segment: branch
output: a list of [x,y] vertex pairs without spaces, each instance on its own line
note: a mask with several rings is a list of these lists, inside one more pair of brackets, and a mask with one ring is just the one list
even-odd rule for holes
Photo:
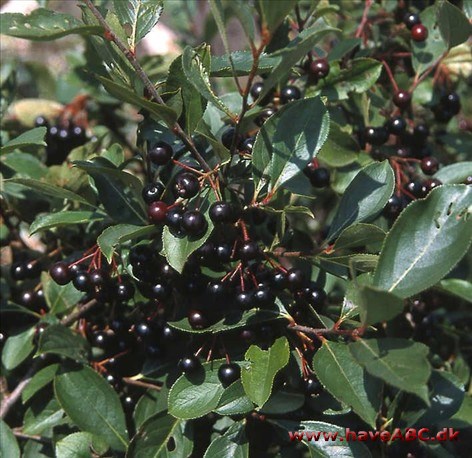
[[[36,358],[33,362],[29,369],[12,392],[3,398],[0,405],[0,418],[3,419],[8,413],[11,408],[18,400],[21,396],[22,393],[31,380],[34,375],[42,365],[44,361],[40,358]],[[60,323],[65,326],[67,326],[75,322],[97,304],[97,300],[93,299],[82,306],[78,308],[78,310],[68,316],[61,319]]]
[[311,335],[312,336],[317,337],[329,334],[342,335],[346,335],[356,337],[361,334],[361,330],[357,329],[347,330],[343,330],[332,328],[333,329],[321,328],[313,328],[305,326],[289,324],[287,327],[288,330],[302,332],[307,335]]
[[138,380],[128,377],[123,377],[122,379],[124,383],[131,385],[137,386],[154,390],[159,391],[161,390],[161,386],[156,385]]
[[[102,27],[104,28],[106,36],[116,45],[133,67],[154,101],[161,105],[166,105],[164,101],[157,91],[155,87],[139,63],[133,51],[114,34],[110,27],[98,9],[94,5],[91,0],[84,0],[85,3]],[[173,126],[169,126],[177,137],[181,139],[197,162],[199,163],[206,172],[210,172],[212,169],[198,151],[195,146],[192,139],[185,132],[177,121]]]

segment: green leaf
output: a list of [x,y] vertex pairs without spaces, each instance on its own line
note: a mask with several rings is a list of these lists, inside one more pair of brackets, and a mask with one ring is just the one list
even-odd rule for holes
[[84,294],[76,289],[72,283],[62,286],[53,281],[49,274],[44,271],[41,276],[41,280],[45,299],[50,311],[50,313],[54,315],[66,312],[72,309],[82,298]]
[[49,169],[38,159],[33,155],[17,151],[9,153],[3,154],[0,158],[1,164],[5,165],[12,170],[19,176],[36,179],[38,180],[44,177]]
[[332,223],[327,239],[332,240],[341,233],[342,230],[351,225],[358,222],[367,222],[375,218],[384,207],[393,193],[395,180],[393,171],[387,160],[382,162],[376,162],[365,167],[356,175],[346,190],[342,198],[337,211]]
[[137,43],[148,34],[157,23],[163,10],[163,0],[129,0],[125,2],[121,0],[114,0],[114,8],[120,22],[127,29],[129,37],[128,44],[133,50]]
[[110,217],[119,222],[133,224],[143,224],[147,223],[146,215],[141,195],[142,183],[137,177],[127,172],[118,169],[109,161],[101,157],[97,157],[90,161],[75,161],[74,164],[85,171],[93,178],[100,200]]
[[16,439],[13,433],[7,424],[2,420],[0,420],[0,456],[3,458],[20,458],[20,450]]
[[251,400],[246,395],[241,380],[237,380],[228,387],[226,388],[219,401],[218,407],[214,411],[219,415],[240,415],[245,414],[253,410],[254,406]]
[[362,339],[350,344],[349,349],[356,360],[372,375],[381,379],[388,384],[402,390],[416,395],[428,403],[428,395],[427,382],[431,374],[431,367],[428,360],[429,349],[426,345],[404,339],[394,338],[384,338],[380,339]]
[[359,149],[358,145],[351,135],[343,131],[339,125],[334,122],[331,122],[328,138],[320,150],[318,156],[321,161],[331,167],[342,167],[350,164],[356,161],[358,157]]
[[138,401],[134,410],[133,415],[134,420],[137,430],[141,427],[145,421],[156,414],[167,410],[167,402],[168,390],[165,382],[160,391],[157,391],[153,389],[149,389]]
[[321,268],[338,277],[347,279],[351,277],[352,272],[372,272],[376,268],[378,261],[378,255],[358,253],[342,256],[335,256],[325,255],[317,257]]
[[117,225],[111,226],[104,230],[97,239],[97,243],[102,253],[106,258],[109,263],[110,263],[113,257],[116,247],[130,240],[149,235],[156,231],[156,226],[138,226],[126,224],[119,224]]
[[5,154],[13,151],[17,149],[21,149],[33,145],[46,146],[46,142],[44,140],[46,133],[46,127],[38,127],[25,132],[14,139],[11,140],[4,145],[0,147],[0,154]]
[[201,417],[214,410],[218,407],[223,394],[225,390],[218,378],[218,370],[221,365],[226,363],[226,360],[214,360],[204,364],[196,373],[180,376],[170,390],[168,399],[169,407],[169,413],[175,417],[182,419],[192,419]]
[[472,223],[470,212],[472,201],[472,187],[464,185],[444,185],[433,190],[426,199],[416,201],[409,205],[401,214],[385,239],[374,278],[374,286],[387,290],[403,298],[409,297],[422,291],[433,285],[443,278],[463,256],[471,243]]
[[216,323],[202,330],[198,330],[191,327],[187,318],[181,319],[183,320],[168,323],[174,328],[184,332],[199,334],[209,333],[216,334],[242,328],[251,325],[251,326],[285,318],[279,312],[268,310],[251,309],[251,310],[242,312],[238,311],[228,312],[224,318]]
[[[238,76],[247,76],[251,71],[253,64],[253,57],[251,51],[236,51],[229,54],[231,55],[225,54],[221,56],[212,56],[211,61],[210,77],[229,77],[233,75],[233,71],[230,60],[231,59],[233,63],[234,73]],[[259,58],[257,73],[266,73],[272,70],[278,63],[281,59],[281,57],[273,56],[263,53]]]
[[210,84],[209,76],[210,56],[210,50],[208,45],[203,45],[199,48],[194,49],[188,45],[184,50],[182,57],[182,68],[188,80],[203,97],[229,116],[230,118],[235,119],[235,115],[214,92]]
[[276,374],[284,367],[286,366],[289,360],[290,352],[289,343],[285,337],[279,337],[268,350],[263,350],[259,347],[254,345],[250,346],[245,355],[245,360],[250,362],[249,367],[243,368],[241,378],[244,389],[249,399],[259,406],[263,406],[270,396]]
[[34,348],[33,340],[35,332],[35,328],[34,326],[18,334],[8,337],[2,352],[2,363],[7,370],[12,370],[21,364],[32,352]]
[[[211,220],[208,216],[208,211],[209,207],[215,200],[214,192],[210,192],[202,203],[198,198],[200,212],[205,214],[208,226],[206,232],[197,238],[189,236],[180,237],[173,235],[168,226],[164,227],[162,235],[163,248],[163,252],[169,264],[176,270],[181,273],[190,255],[201,246],[209,237],[213,230],[214,226]],[[195,206],[195,201],[192,201],[192,206]]]
[[382,69],[382,63],[377,60],[369,58],[358,58],[352,60],[349,67],[341,69],[338,63],[331,63],[331,68],[328,76],[322,80],[314,87],[307,92],[307,95],[319,95],[327,97],[331,100],[344,100],[348,98],[350,93],[363,93],[373,86],[380,76]]
[[361,38],[349,38],[341,40],[337,43],[329,53],[327,58],[329,62],[333,62],[339,60],[352,51],[357,47],[361,45],[362,41]]
[[447,293],[451,294],[464,300],[468,302],[472,302],[472,283],[468,281],[460,279],[453,278],[449,278],[443,280],[437,285],[440,290]]
[[355,413],[373,428],[375,428],[375,422],[380,402],[380,397],[379,382],[367,376],[362,368],[352,356],[346,344],[324,341],[322,346],[315,354],[313,361],[313,367],[316,375],[327,391],[333,395],[336,399],[352,408]]
[[267,121],[263,125],[257,135],[252,154],[253,176],[257,188],[256,195],[268,182],[269,191],[273,191],[301,172],[309,161],[316,156],[327,137],[329,128],[329,116],[326,108],[320,98],[310,98],[289,103],[283,107]]
[[150,418],[142,425],[137,433],[133,438],[131,442],[126,456],[130,458],[163,458],[167,457],[186,458],[191,455],[193,448],[193,432],[191,423],[173,417],[165,412],[160,412]]
[[294,8],[298,1],[299,0],[279,0],[275,2],[271,0],[258,0],[258,4],[262,15],[263,26],[272,34],[279,26],[283,22],[286,17]]
[[104,220],[104,215],[98,213],[93,211],[63,211],[59,213],[42,214],[37,216],[36,218],[30,226],[30,233],[31,235],[39,231],[42,231],[60,226],[70,225],[85,224],[95,221],[100,221]]
[[[188,134],[192,134],[201,120],[203,116],[207,103],[206,99],[202,96],[195,86],[189,81],[184,72],[182,65],[182,56],[178,56],[172,63],[169,68],[169,72],[166,82],[166,92],[173,92],[181,88],[182,97],[184,108],[185,130]],[[207,48],[201,48],[198,52],[203,68],[207,71],[210,64],[210,56]]]
[[53,40],[71,34],[89,35],[90,34],[99,34],[104,30],[99,26],[88,26],[71,15],[55,12],[50,9],[39,8],[32,11],[29,15],[25,15],[18,13],[5,13],[0,15],[0,29],[2,34],[36,41],[44,41]]
[[5,181],[8,183],[12,183],[19,184],[38,192],[39,194],[59,199],[66,199],[81,203],[90,207],[96,208],[95,206],[79,195],[73,192],[61,187],[37,180],[25,178],[14,178]]
[[336,240],[332,251],[347,249],[348,248],[357,248],[378,243],[383,241],[387,233],[382,229],[371,224],[357,223],[344,229]]
[[470,37],[472,33],[472,26],[467,18],[461,10],[446,0],[443,0],[438,3],[437,8],[438,8],[437,13],[439,28],[442,37],[447,44],[449,49],[455,46],[457,46],[467,41]]
[[464,183],[468,176],[472,175],[472,161],[462,161],[457,163],[448,165],[440,168],[438,172],[433,177],[439,180],[444,184],[459,184]]
[[[314,25],[304,30],[293,39],[286,47],[271,54],[271,57],[280,58],[279,62],[273,69],[269,75],[264,81],[263,91],[259,94],[259,101],[277,84],[287,76],[291,71],[293,66],[301,59],[324,37],[329,33],[339,31],[339,30],[332,27],[322,18],[316,21]],[[273,2],[270,3],[274,6]]]
[[32,377],[30,381],[26,386],[22,393],[22,401],[24,405],[27,402],[39,391],[53,381],[54,378],[59,368],[59,364],[50,364],[40,370]]
[[261,413],[265,415],[273,415],[282,414],[284,415],[299,409],[305,404],[306,398],[304,393],[281,389],[273,393],[260,410]]
[[366,326],[375,324],[382,321],[387,321],[393,318],[402,312],[404,307],[403,300],[393,294],[371,287],[372,279],[371,275],[361,275],[356,281],[350,282],[346,292],[346,299],[353,305],[358,307],[362,325]]
[[100,439],[90,433],[84,432],[79,432],[77,433],[72,433],[57,441],[55,450],[56,454],[56,458],[90,458],[92,449],[97,453],[105,454],[108,447],[102,443]]
[[422,42],[411,41],[412,55],[412,62],[414,70],[417,74],[421,74],[426,70],[436,64],[443,54],[447,53],[447,45],[443,38],[437,19],[437,7],[434,5],[423,10],[420,15],[422,24],[426,26],[428,30],[428,36],[426,40]]
[[100,436],[114,449],[121,451],[126,450],[128,443],[125,418],[119,397],[104,378],[88,367],[63,372],[56,377],[54,381],[55,396],[68,416],[82,430]]
[[50,325],[42,332],[37,351],[38,355],[43,354],[55,354],[67,357],[79,362],[87,362],[87,359],[89,351],[89,344],[84,338],[63,325],[58,324],[56,325]]
[[157,121],[163,120],[168,126],[172,126],[177,120],[178,116],[176,111],[165,105],[150,101],[136,94],[130,87],[115,82],[107,78],[98,75],[94,75],[103,85],[108,92],[119,100],[126,102],[144,109],[148,111],[151,118]]
[[204,458],[211,458],[218,457],[225,458],[229,457],[240,458],[249,458],[249,442],[245,430],[245,426],[243,422],[237,422],[230,426],[230,427],[225,433],[225,434],[213,440],[205,453]]
[[43,399],[36,399],[24,414],[24,424],[23,431],[25,434],[36,435],[46,434],[47,431],[52,431],[52,428],[59,425],[63,422],[64,413],[56,399],[41,398]]

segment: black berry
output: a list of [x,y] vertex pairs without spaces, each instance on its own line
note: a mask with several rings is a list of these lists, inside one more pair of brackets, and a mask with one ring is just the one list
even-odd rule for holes
[[72,279],[72,273],[69,268],[68,264],[65,262],[57,262],[51,266],[49,272],[52,278],[57,284],[61,285],[65,285],[69,283]]
[[191,235],[196,236],[203,234],[206,230],[208,226],[207,222],[203,213],[198,210],[192,210],[184,213],[182,217],[181,224],[182,229],[187,233]]
[[145,203],[150,204],[153,202],[158,201],[161,197],[165,189],[163,184],[159,183],[152,183],[145,185],[142,191],[142,196]]
[[[231,127],[229,128],[223,132],[221,140],[223,145],[228,149],[232,148],[231,147],[236,133],[235,128]],[[242,138],[240,134],[239,133],[235,141],[235,145],[238,149],[242,141]]]
[[191,310],[188,315],[188,319],[189,323],[193,329],[203,329],[207,327],[208,325],[208,321],[207,319],[200,311],[196,310]]
[[156,201],[151,203],[148,207],[147,211],[149,220],[154,224],[158,224],[163,223],[166,219],[168,207],[166,203],[162,201]]
[[287,273],[287,277],[286,275],[287,280],[288,288],[292,291],[300,290],[303,286],[304,287],[307,281],[306,277],[302,270],[295,268],[291,268]]
[[193,173],[185,172],[178,175],[175,180],[174,187],[174,192],[176,196],[186,199],[189,199],[197,195],[200,189],[200,185],[197,177]]
[[254,241],[245,241],[240,247],[238,253],[241,260],[246,261],[254,260],[260,256],[260,249],[258,244]]
[[422,159],[421,164],[421,169],[425,175],[433,175],[438,171],[439,167],[439,161],[434,157],[426,157]]
[[311,62],[310,67],[310,72],[315,76],[318,78],[324,78],[328,75],[330,70],[330,66],[327,60],[325,59],[316,59]]
[[393,99],[393,103],[398,107],[401,109],[405,109],[410,105],[411,101],[411,95],[408,91],[400,90],[394,94]]
[[280,100],[282,104],[285,104],[295,100],[297,100],[301,98],[301,92],[299,88],[295,86],[289,85],[284,87],[283,87],[280,92]]
[[273,115],[277,110],[272,107],[268,107],[261,111],[261,112],[256,118],[254,122],[255,122],[256,125],[260,127],[265,123],[267,119]]
[[399,116],[398,116],[391,118],[386,124],[386,126],[390,134],[398,136],[399,135],[403,134],[407,126],[407,124],[404,118]]
[[153,164],[158,165],[165,165],[171,160],[173,153],[172,146],[164,142],[159,142],[148,152],[150,160]]
[[227,364],[222,364],[218,371],[218,377],[223,386],[227,387],[240,378],[241,373],[241,369],[239,365],[234,363],[229,363]]
[[407,12],[404,17],[403,21],[407,28],[410,30],[416,25],[421,23],[421,20],[418,14],[410,12]]
[[181,359],[178,364],[179,369],[183,372],[187,374],[195,373],[201,366],[201,363],[197,356],[193,355],[189,356],[187,356]]

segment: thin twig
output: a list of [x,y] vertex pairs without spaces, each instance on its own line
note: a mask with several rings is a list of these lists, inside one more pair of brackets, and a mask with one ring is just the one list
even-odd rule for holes
[[122,379],[124,383],[145,388],[154,390],[159,391],[161,390],[161,386],[156,385],[138,380],[128,377],[123,377]]
[[51,444],[52,440],[42,436],[38,435],[31,435],[23,433],[22,431],[16,428],[12,430],[12,431],[16,438],[17,437],[21,439],[30,440],[31,440],[45,444]]
[[362,36],[364,29],[364,28],[368,21],[368,14],[373,2],[372,0],[366,0],[362,18],[361,22],[356,32],[355,37],[358,38]]
[[[114,34],[110,27],[100,12],[90,0],[84,0],[85,3],[100,24],[104,29],[107,37],[115,43],[115,44],[134,68],[138,77],[141,79],[152,98],[155,102],[161,105],[166,106],[165,102],[159,94],[148,76],[139,63],[134,52]],[[185,133],[180,124],[177,122],[169,126],[177,137],[180,138],[189,150],[191,154],[199,163],[205,171],[209,172],[212,169],[198,151],[192,139]]]
[[362,332],[358,329],[346,330],[335,329],[319,328],[318,329],[300,325],[295,325],[291,324],[287,326],[287,330],[291,330],[305,333],[306,335],[310,335],[316,337],[329,334],[342,335],[358,336]]

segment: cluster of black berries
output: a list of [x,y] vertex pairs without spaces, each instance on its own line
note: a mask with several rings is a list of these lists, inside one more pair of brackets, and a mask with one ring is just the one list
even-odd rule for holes
[[417,42],[422,42],[426,40],[428,36],[428,31],[427,27],[422,24],[419,15],[415,13],[409,12],[404,15],[403,21],[407,28],[410,30],[412,39]]
[[66,126],[60,124],[50,125],[49,121],[44,116],[38,116],[35,121],[35,127],[47,127],[46,144],[47,142],[46,154],[46,165],[58,165],[62,164],[72,149],[73,149],[86,143],[87,137],[85,129],[79,125],[75,125],[71,122]]
[[[18,304],[38,312],[42,309],[46,309],[46,304],[43,290],[36,284],[41,273],[42,267],[40,259],[25,259],[13,263],[10,268],[10,277],[15,282],[21,282],[21,286],[12,293]],[[20,254],[19,257],[25,257]]]

